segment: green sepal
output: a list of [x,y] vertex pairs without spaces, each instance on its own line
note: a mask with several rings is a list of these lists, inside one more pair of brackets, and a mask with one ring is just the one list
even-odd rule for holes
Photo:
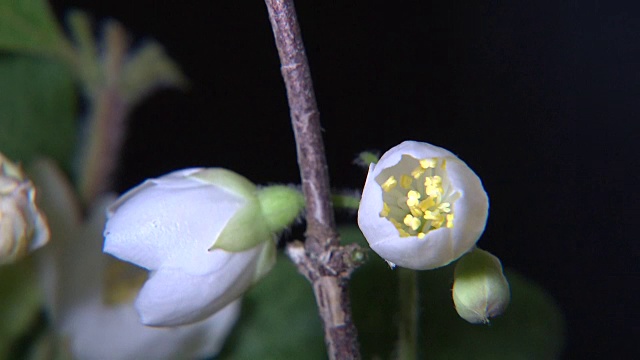
[[257,189],[256,185],[243,176],[229,170],[221,168],[207,168],[190,175],[191,178],[195,178],[203,181],[207,183],[215,185],[227,191],[246,199],[255,199]]
[[261,280],[265,275],[269,273],[274,266],[276,261],[277,250],[275,241],[267,241],[264,246],[257,261],[256,269],[253,280],[254,284]]
[[231,252],[239,252],[247,250],[254,247],[264,241],[270,241],[272,238],[272,234],[261,212],[259,202],[249,200],[234,215],[225,226],[221,233],[213,245],[209,250],[221,249]]
[[263,188],[258,191],[257,195],[263,215],[268,226],[273,233],[279,232],[290,226],[304,208],[305,204],[304,198],[299,190],[286,186],[280,186],[276,185]]

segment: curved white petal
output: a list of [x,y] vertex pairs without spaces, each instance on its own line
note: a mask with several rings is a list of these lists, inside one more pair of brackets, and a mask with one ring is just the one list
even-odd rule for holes
[[185,326],[169,328],[152,328],[140,324],[134,307],[130,304],[114,307],[105,307],[100,296],[85,300],[63,318],[60,325],[61,332],[66,335],[72,352],[77,359],[132,359],[156,359],[201,358],[215,354],[221,350],[223,343],[238,317],[240,309],[240,301],[234,302],[203,322]]
[[[488,198],[477,175],[463,162],[448,150],[430,144],[411,141],[405,141],[386,152],[375,165],[371,164],[363,191],[358,214],[358,225],[373,250],[386,260],[403,267],[421,270],[431,269],[443,266],[458,258],[473,247],[484,230],[488,214]],[[429,231],[422,239],[415,236],[401,237],[395,226],[387,218],[379,216],[383,206],[383,190],[378,182],[380,174],[384,179],[386,170],[399,164],[403,155],[409,155],[415,159],[438,158],[446,159],[447,175],[452,187],[459,195],[452,206],[455,216],[453,229],[444,227]],[[410,173],[412,169],[409,165],[401,164],[399,169],[405,173]]]
[[257,264],[257,259],[266,243],[247,251],[239,253],[228,253],[223,250],[215,250],[211,252],[211,260],[214,264],[224,257],[224,269],[216,269],[209,273],[194,275],[175,268],[163,268],[152,273],[150,278],[142,288],[135,303],[142,322],[147,325],[154,326],[172,326],[199,321],[216,312],[240,296],[253,282]]
[[226,224],[236,211],[241,208],[246,201],[220,188],[211,186],[200,181],[168,178],[162,178],[158,180],[149,180],[131,191],[110,208],[112,214],[105,229],[105,238],[104,251],[120,258],[151,270],[156,270],[163,266],[177,267],[194,274],[200,274],[212,271],[211,266],[218,267],[222,264],[215,262],[200,262],[195,259],[208,255],[208,251]]

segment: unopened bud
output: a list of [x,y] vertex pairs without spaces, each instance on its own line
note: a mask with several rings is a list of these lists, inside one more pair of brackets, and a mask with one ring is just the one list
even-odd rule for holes
[[0,264],[11,263],[23,257],[29,252],[34,250],[45,244],[49,238],[49,230],[43,214],[38,209],[35,202],[35,188],[33,184],[25,175],[21,168],[0,154]]
[[510,289],[506,278],[503,273],[502,266],[498,258],[486,251],[477,248],[463,256],[456,265],[454,276],[453,297],[456,310],[461,317],[472,324],[489,323],[489,319],[502,314],[510,302]]

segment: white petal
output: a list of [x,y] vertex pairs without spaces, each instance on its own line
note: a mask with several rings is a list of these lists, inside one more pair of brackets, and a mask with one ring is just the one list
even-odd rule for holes
[[197,274],[212,270],[201,266],[195,258],[207,255],[208,250],[233,214],[244,204],[245,200],[221,189],[198,181],[181,179],[177,180],[161,178],[162,186],[155,186],[154,181],[148,181],[132,191],[132,195],[126,195],[112,207],[113,214],[106,225],[104,251],[148,269],[155,270],[163,266],[180,267],[185,271]]
[[174,326],[199,321],[222,308],[232,301],[238,298],[252,284],[257,264],[257,259],[266,243],[241,253],[228,253],[222,250],[212,250],[210,261],[220,267],[221,259],[225,258],[223,269],[216,269],[210,273],[197,275],[186,273],[180,269],[170,268],[162,268],[152,274],[141,290],[136,301],[136,307],[144,324],[154,326]]
[[214,355],[221,350],[223,343],[239,316],[240,302],[238,301],[232,303],[213,316],[202,322],[186,326],[170,328],[152,328],[140,324],[135,310],[131,304],[114,307],[104,307],[99,296],[91,298],[86,299],[64,317],[61,326],[61,331],[67,338],[75,358],[82,359],[156,359],[201,358]]
[[372,249],[386,260],[394,263],[399,266],[417,270],[425,270],[437,268],[446,265],[457,258],[453,249],[452,233],[451,229],[441,228],[440,229],[429,232],[424,238],[420,239],[416,237],[399,237],[396,229],[396,238],[388,238],[370,245]]

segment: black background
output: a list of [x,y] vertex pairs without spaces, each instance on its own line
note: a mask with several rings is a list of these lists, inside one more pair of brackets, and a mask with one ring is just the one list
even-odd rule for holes
[[[542,285],[554,296],[566,315],[568,330],[566,358],[633,358],[639,337],[637,297],[639,246],[631,243],[631,226],[637,222],[638,146],[638,103],[640,86],[638,10],[596,0],[555,2],[449,1],[323,1],[298,1],[297,6],[318,97],[333,187],[360,189],[366,173],[351,164],[358,151],[389,148],[406,139],[425,141],[450,149],[468,163],[483,180],[491,202],[490,220],[479,245],[499,256],[506,266],[515,268]],[[113,16],[131,31],[133,44],[151,36],[162,43],[192,81],[187,92],[166,90],[156,94],[133,112],[116,188],[121,192],[149,177],[190,166],[221,166],[237,171],[257,183],[298,183],[294,145],[282,79],[265,6],[261,1],[84,1],[58,0],[51,2],[60,17],[69,6],[87,10],[98,20]]]

